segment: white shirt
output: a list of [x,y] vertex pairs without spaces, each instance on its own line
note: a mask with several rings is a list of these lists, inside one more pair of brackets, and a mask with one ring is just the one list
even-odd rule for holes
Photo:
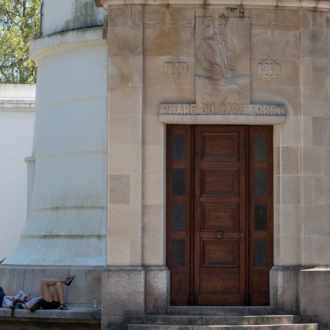
[[[9,296],[5,296],[2,304],[2,307],[7,308],[11,308],[13,305],[13,301],[10,300],[5,297],[7,297],[16,298],[17,300],[17,296],[15,297]],[[23,291],[19,291],[20,294],[21,292],[21,296],[20,299],[24,300],[25,295]]]
[[43,297],[35,297],[31,299],[32,300],[24,304],[24,308],[25,308],[30,304]]

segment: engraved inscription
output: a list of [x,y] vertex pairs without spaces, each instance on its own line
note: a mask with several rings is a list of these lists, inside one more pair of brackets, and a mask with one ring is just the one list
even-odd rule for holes
[[174,56],[171,62],[166,62],[164,68],[165,72],[176,79],[178,79],[183,74],[188,72],[188,63],[182,62],[180,62],[180,60],[178,56]]
[[262,60],[258,65],[258,74],[262,77],[260,78],[268,79],[268,81],[274,78],[277,78],[281,71],[281,67],[279,63],[276,61],[269,58],[266,60]]
[[243,115],[266,116],[285,116],[285,110],[284,106],[280,105],[253,105],[247,104],[225,103],[221,103],[219,104],[161,104],[159,107],[159,114],[162,115]]
[[[224,15],[218,17],[212,16],[196,17],[195,62],[195,84],[196,98],[193,104],[159,104],[159,115],[196,116],[196,120],[198,115],[249,116],[286,116],[285,106],[278,104],[250,104],[250,94],[251,90],[250,77],[250,19],[245,17],[229,18]],[[276,61],[269,58],[258,63],[258,72],[261,77],[269,80],[277,77],[281,72],[281,65]],[[165,72],[177,79],[183,74],[188,72],[188,64],[180,61],[179,56],[174,56],[171,62],[165,63]],[[170,120],[183,120],[178,117]],[[243,120],[248,118],[239,117]]]

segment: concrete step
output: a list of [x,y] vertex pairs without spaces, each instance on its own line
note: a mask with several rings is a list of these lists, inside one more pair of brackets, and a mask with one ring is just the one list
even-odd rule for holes
[[283,324],[261,325],[201,325],[158,325],[142,324],[136,325],[132,324],[128,326],[128,330],[139,330],[143,329],[150,330],[318,330],[318,324]]
[[99,330],[101,327],[101,309],[96,310],[92,308],[78,307],[67,305],[69,309],[68,311],[56,310],[38,310],[32,314],[29,310],[15,310],[15,317],[10,317],[11,309],[0,308],[0,330],[32,330],[36,329],[41,330]]
[[256,316],[197,316],[169,315],[149,315],[145,317],[145,324],[170,325],[247,325],[280,324],[295,324],[301,322],[301,315],[278,315]]
[[274,306],[168,306],[168,315],[187,315],[210,316],[245,316],[268,315],[273,315],[277,314],[277,308]]

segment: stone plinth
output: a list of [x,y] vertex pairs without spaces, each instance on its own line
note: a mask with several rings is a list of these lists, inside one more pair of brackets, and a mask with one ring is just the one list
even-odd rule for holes
[[305,322],[316,322],[320,324],[320,329],[330,329],[330,312],[329,308],[330,304],[330,267],[315,267],[313,268],[300,271],[300,312]]
[[169,272],[166,267],[107,267],[103,273],[103,287],[102,285],[103,299],[102,329],[114,329],[112,330],[126,329],[126,324],[134,322],[142,322],[143,318],[145,314],[166,314],[168,303],[169,291]]
[[96,330],[100,329],[101,317],[101,310],[97,308],[97,310],[90,308],[75,307],[68,305],[69,311],[53,310],[39,310],[33,313],[27,310],[15,310],[15,316],[13,319],[10,315],[11,311],[8,309],[0,308],[0,319],[1,329],[6,330],[31,330],[35,329],[46,330],[64,330],[69,328],[75,330],[80,330],[84,329],[92,330]]
[[76,276],[75,279],[70,286],[64,286],[64,293],[65,303],[76,307],[93,308],[93,301],[96,297],[100,308],[102,304],[102,298],[101,287],[103,267],[55,266],[30,266],[8,265],[0,265],[0,286],[2,286],[6,294],[13,295],[22,290],[27,294],[31,294],[36,297],[41,296],[41,281],[45,278],[51,278],[64,279],[71,276]]

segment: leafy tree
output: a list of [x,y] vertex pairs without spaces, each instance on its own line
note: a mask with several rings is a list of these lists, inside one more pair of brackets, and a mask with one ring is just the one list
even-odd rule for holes
[[40,0],[0,0],[0,83],[20,84],[36,83],[37,64],[29,57],[31,42],[39,36],[40,12]]

